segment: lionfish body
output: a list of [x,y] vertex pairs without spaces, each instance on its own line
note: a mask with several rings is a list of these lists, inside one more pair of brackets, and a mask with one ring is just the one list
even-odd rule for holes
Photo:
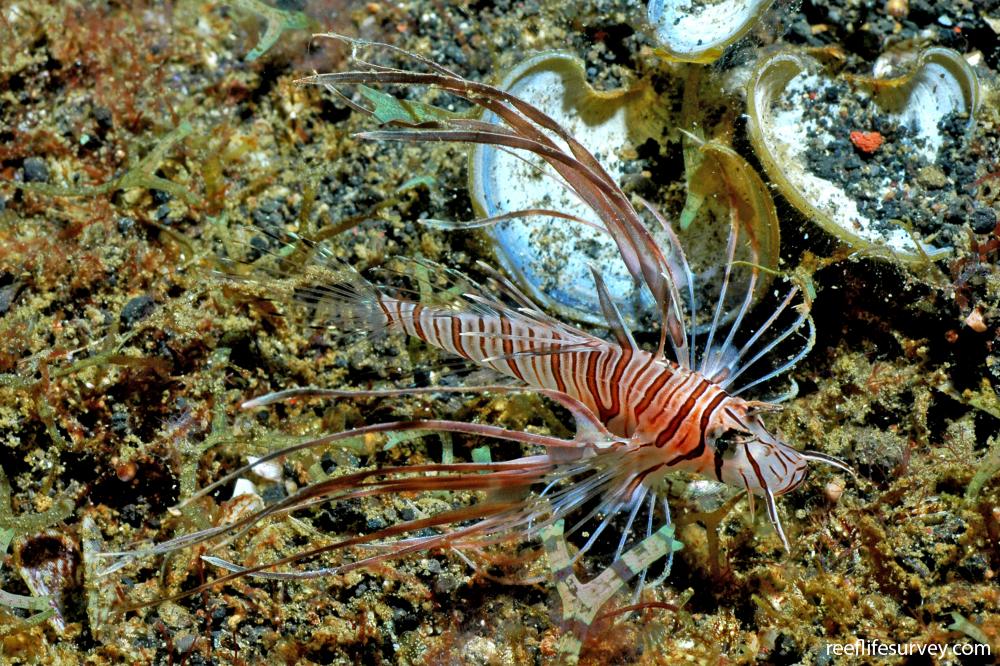
[[[766,430],[758,417],[751,413],[751,403],[727,393],[723,387],[696,371],[642,349],[629,340],[623,346],[596,338],[566,326],[501,314],[461,313],[378,294],[371,299],[381,313],[384,325],[418,338],[431,345],[490,368],[537,389],[554,390],[582,403],[614,434],[633,441],[631,459],[626,467],[639,469],[631,483],[655,485],[666,472],[680,470],[701,474],[763,495],[766,488],[778,496],[797,487],[806,474],[805,460],[798,452],[766,435]],[[746,456],[716,445],[724,433],[763,434],[762,441]]]
[[[774,405],[742,398],[741,393],[785,373],[807,354],[815,336],[804,291],[793,285],[771,314],[751,332],[742,332],[744,319],[759,288],[758,244],[750,228],[733,212],[720,294],[708,329],[696,326],[695,279],[670,225],[647,203],[648,213],[662,224],[670,246],[661,247],[644,225],[640,213],[592,155],[543,112],[497,88],[467,80],[425,59],[403,52],[431,70],[425,74],[370,64],[364,70],[311,77],[339,94],[339,85],[426,84],[480,105],[502,123],[451,117],[408,124],[396,117],[386,129],[365,134],[366,138],[408,141],[452,141],[490,144],[540,158],[576,196],[588,204],[611,234],[635,283],[651,293],[661,319],[660,343],[654,352],[636,342],[596,269],[594,282],[611,337],[607,340],[550,317],[506,279],[488,269],[494,289],[487,291],[471,286],[446,303],[419,302],[370,283],[321,247],[302,272],[288,280],[283,297],[307,308],[311,319],[341,329],[401,332],[516,380],[519,384],[356,391],[306,388],[282,390],[244,403],[245,408],[260,407],[297,395],[345,398],[469,391],[533,391],[559,403],[575,418],[576,435],[568,439],[474,423],[422,419],[373,424],[319,438],[269,454],[225,476],[185,501],[189,503],[265,462],[308,448],[326,447],[359,435],[416,430],[444,432],[511,441],[535,447],[535,452],[512,461],[405,465],[373,468],[320,480],[254,515],[143,549],[119,553],[109,572],[140,556],[167,552],[244,532],[261,520],[321,503],[418,491],[481,491],[481,501],[336,542],[275,561],[246,568],[211,556],[205,559],[231,572],[195,590],[245,575],[278,578],[301,578],[356,569],[387,558],[431,548],[473,550],[507,541],[538,537],[546,527],[571,519],[567,537],[598,521],[575,557],[583,555],[612,524],[621,532],[612,558],[619,566],[653,538],[655,521],[671,522],[661,480],[679,469],[707,476],[766,500],[769,520],[788,549],[774,498],[800,485],[809,459],[847,469],[842,463],[818,453],[796,451],[769,433],[759,415]],[[290,572],[278,569],[307,557],[348,548],[363,548],[363,557],[332,567]],[[725,304],[740,243],[749,249],[749,278],[745,296],[733,308]],[[780,344],[798,340],[802,347],[774,365],[769,362]],[[341,95],[351,107],[373,116],[375,112]],[[424,262],[423,267],[453,278],[449,270]],[[282,295],[280,284],[266,284],[269,296]],[[564,215],[556,211],[531,210],[522,215]],[[480,222],[489,224],[519,216],[509,214]],[[645,579],[645,569],[627,573],[640,576],[637,591]]]

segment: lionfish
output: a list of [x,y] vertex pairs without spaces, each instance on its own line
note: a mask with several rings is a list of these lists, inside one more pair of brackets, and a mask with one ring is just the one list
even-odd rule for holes
[[[132,551],[107,554],[119,557],[106,574],[133,559],[241,535],[264,519],[326,502],[410,492],[482,491],[481,501],[338,541],[256,566],[242,566],[210,555],[203,558],[229,572],[193,591],[243,576],[300,579],[345,572],[410,553],[432,549],[472,549],[538,537],[545,527],[573,517],[567,536],[598,520],[573,559],[583,556],[615,522],[623,519],[611,566],[622,563],[630,543],[653,534],[656,513],[669,523],[669,508],[660,486],[666,475],[683,469],[745,490],[750,499],[763,498],[771,524],[788,550],[775,498],[801,485],[812,460],[852,472],[844,463],[821,453],[796,451],[768,430],[760,416],[776,404],[742,398],[744,393],[787,372],[805,356],[816,338],[806,291],[794,283],[769,317],[747,336],[740,333],[760,282],[757,239],[732,216],[720,293],[703,341],[699,338],[693,273],[671,224],[644,200],[643,209],[662,225],[669,244],[662,248],[643,222],[640,211],[588,150],[538,108],[496,87],[469,80],[429,60],[389,45],[349,40],[354,48],[378,47],[414,60],[429,71],[417,72],[368,63],[355,54],[358,70],[312,76],[303,81],[326,86],[355,110],[374,117],[375,110],[340,93],[340,86],[374,84],[424,85],[453,94],[483,108],[502,122],[448,116],[412,123],[398,118],[362,138],[411,142],[440,141],[488,144],[539,156],[604,223],[633,279],[651,293],[660,321],[659,344],[650,352],[638,344],[596,269],[592,273],[610,340],[550,317],[502,274],[488,269],[492,289],[477,289],[459,275],[452,281],[463,286],[463,293],[444,304],[428,304],[373,284],[316,244],[306,247],[315,256],[292,281],[267,283],[266,288],[308,308],[310,315],[337,329],[398,332],[505,376],[516,384],[357,391],[302,388],[271,393],[243,404],[252,409],[297,396],[355,397],[453,392],[535,392],[563,406],[575,420],[576,434],[570,439],[460,421],[420,419],[374,424],[318,438],[270,453],[206,487],[187,503],[275,458],[368,434],[413,431],[455,433],[520,443],[539,451],[509,461],[436,463],[376,467],[317,481],[280,501],[239,520]],[[750,248],[749,283],[727,330],[720,324],[740,243]],[[327,552],[356,547],[365,549],[364,556],[340,566],[287,570],[280,567]],[[790,337],[802,347],[774,368],[765,360]],[[485,225],[521,215],[565,215],[555,211],[531,210],[480,221]],[[444,275],[449,270],[424,264]]]

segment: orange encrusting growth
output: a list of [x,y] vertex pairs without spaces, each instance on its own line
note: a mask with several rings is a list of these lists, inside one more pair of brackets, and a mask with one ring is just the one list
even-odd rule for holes
[[853,145],[860,151],[867,154],[871,154],[877,151],[882,145],[884,141],[883,135],[877,131],[861,131],[855,130],[850,133],[849,137]]

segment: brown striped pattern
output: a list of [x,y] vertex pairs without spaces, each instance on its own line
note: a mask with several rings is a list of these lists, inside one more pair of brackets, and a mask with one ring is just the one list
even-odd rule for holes
[[604,342],[592,343],[585,348],[575,347],[560,351],[555,341],[577,346],[588,341],[584,338],[574,339],[567,333],[544,324],[501,314],[490,316],[420,305],[406,300],[383,298],[379,303],[390,324],[432,345],[489,367],[538,388],[554,389],[580,400],[613,432],[623,436],[640,433],[643,439],[663,450],[668,466],[695,460],[706,453],[706,431],[712,417],[728,397],[725,392],[696,373],[681,368],[675,363],[656,361],[651,353]]

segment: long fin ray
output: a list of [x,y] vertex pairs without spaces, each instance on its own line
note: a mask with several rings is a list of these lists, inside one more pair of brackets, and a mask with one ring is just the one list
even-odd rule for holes
[[634,350],[638,349],[632,333],[611,296],[600,272],[596,267],[590,266],[591,271],[598,294],[600,304],[604,317],[620,348]]
[[[628,198],[595,158],[559,124],[534,106],[502,90],[436,69],[431,73],[369,68],[365,70],[317,75],[305,78],[301,82],[325,85],[385,84],[426,85],[447,91],[480,106],[507,124],[501,129],[466,120],[442,120],[420,126],[399,127],[363,133],[361,138],[412,141],[434,140],[481,143],[531,151],[545,160],[598,216],[612,235],[629,272],[637,282],[645,282],[658,306],[663,320],[662,341],[669,333],[675,348],[686,347],[686,337],[679,319],[671,314],[671,302],[676,291],[670,276],[671,269],[656,243]],[[552,132],[568,146],[569,152],[561,148],[545,132]],[[363,47],[390,48],[377,44],[365,43]],[[406,53],[392,48],[395,53]]]

